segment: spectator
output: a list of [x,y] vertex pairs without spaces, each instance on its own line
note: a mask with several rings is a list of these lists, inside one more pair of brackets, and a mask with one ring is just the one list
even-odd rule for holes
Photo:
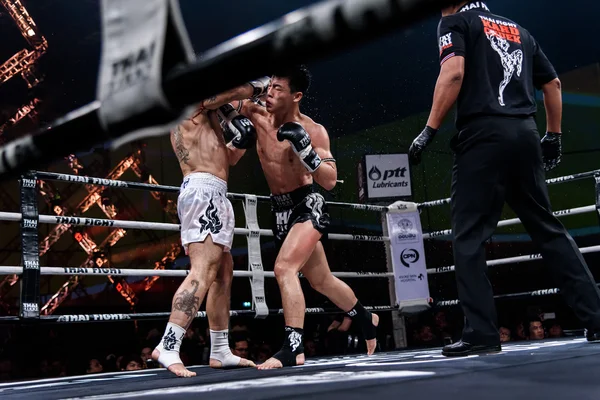
[[500,336],[500,340],[502,343],[511,341],[511,330],[505,327],[500,327],[499,332]]
[[561,326],[557,322],[553,322],[548,331],[548,337],[551,338],[559,338],[564,336],[564,333]]
[[427,325],[424,325],[420,328],[419,333],[419,340],[420,344],[427,346],[437,346],[441,344],[434,334],[433,334],[431,326]]
[[515,340],[526,340],[529,338],[528,337],[525,333],[524,324],[521,322],[515,327],[516,337],[512,339]]
[[529,339],[532,340],[541,340],[545,338],[545,333],[542,321],[539,319],[534,319],[529,322]]
[[315,342],[311,339],[307,340],[305,340],[304,345],[304,353],[307,358],[310,357],[315,357],[317,354],[316,346]]
[[154,368],[154,363],[151,357],[152,351],[153,353],[153,349],[149,347],[143,347],[141,351],[140,356],[144,364],[144,368],[148,368],[149,361]]
[[10,359],[2,357],[0,357],[0,382],[6,382],[11,380],[15,378],[14,370],[13,368],[14,366]]
[[261,364],[263,363],[270,358],[273,354],[273,352],[271,348],[268,344],[263,344],[258,347],[257,353],[256,351],[255,362],[257,364]]
[[249,344],[246,338],[242,336],[237,336],[232,337],[230,345],[231,350],[234,355],[244,358],[249,359]]
[[103,372],[103,366],[99,361],[98,359],[94,358],[88,361],[88,366],[85,373],[90,374],[99,373]]
[[130,354],[122,357],[120,364],[122,371],[129,371],[142,370],[144,366],[143,362],[139,355]]

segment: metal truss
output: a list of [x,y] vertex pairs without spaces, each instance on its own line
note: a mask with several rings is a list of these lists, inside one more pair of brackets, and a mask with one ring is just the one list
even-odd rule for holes
[[38,98],[34,98],[31,102],[25,105],[18,109],[14,116],[6,122],[0,126],[0,135],[7,129],[15,125],[24,118],[28,117],[32,119],[38,114],[36,108],[41,102]]
[[[62,286],[49,300],[40,310],[40,315],[47,315],[51,314],[59,307],[62,302],[68,298],[74,289],[78,286],[81,281],[82,277],[78,275],[72,275]],[[124,230],[120,229],[111,231],[110,235],[97,247],[102,249],[114,245],[118,240],[124,236]],[[102,262],[107,262],[107,258],[98,258],[93,252],[80,267],[83,268],[97,268],[99,263],[103,266]]]
[[0,4],[2,4],[16,24],[24,38],[34,50],[25,49],[21,50],[0,66],[0,85],[19,73],[27,83],[30,89],[41,82],[41,77],[38,77],[35,72],[35,63],[46,51],[48,47],[48,43],[44,36],[40,35],[37,26],[25,8],[19,0],[0,0]]
[[[110,261],[103,251],[118,242],[127,233],[123,228],[112,231],[102,244],[96,245],[91,237],[79,229],[75,229],[67,225],[57,225],[40,244],[40,255],[45,254],[50,248],[67,231],[71,231],[75,240],[89,256],[80,267],[97,267],[110,265]],[[103,200],[102,195],[106,187],[86,185],[87,195],[75,208],[75,212],[71,214],[66,207],[57,203],[57,199],[63,199],[56,189],[47,182],[40,180],[40,192],[47,203],[56,215],[80,215],[90,209],[95,204],[99,206],[107,217],[113,219],[118,212],[115,206]],[[82,280],[82,276],[72,275],[41,309],[41,315],[51,315],[70,295],[78,287]],[[108,175],[108,179],[119,179],[127,169],[131,168],[139,178],[153,184],[158,184],[155,178],[146,171],[139,158],[134,155],[130,155],[119,163]],[[107,278],[118,291],[133,308],[139,299],[123,277],[108,276]],[[176,203],[166,197],[165,193],[159,192],[151,192],[152,196],[159,201],[173,222],[178,222],[177,207]],[[181,251],[180,243],[173,243],[168,251],[160,260],[155,262],[155,269],[163,269],[177,259]],[[75,156],[71,154],[66,160],[73,171],[77,174],[85,168]],[[155,277],[147,277],[141,286],[143,292],[149,290],[159,278]],[[118,192],[114,193],[120,203],[126,205],[130,202]],[[146,232],[152,240],[158,241],[159,237],[155,233]],[[142,216],[137,213],[132,217],[137,219]],[[2,293],[2,286],[0,286],[0,293]],[[130,209],[135,211],[135,206]]]
[[[160,202],[164,210],[174,223],[178,223],[179,222],[176,203],[166,197],[165,192],[151,192],[151,195]],[[181,246],[179,242],[172,244],[171,248],[161,260],[156,262],[154,269],[157,270],[164,270],[167,265],[175,261],[181,252]],[[132,165],[132,169],[140,179],[145,180],[147,174],[147,183],[158,184],[158,181],[150,174],[144,171],[148,170],[143,166],[139,158],[138,157],[137,162]],[[155,276],[153,277],[146,277],[143,282],[142,289],[144,291],[148,291],[159,278]]]
[[[104,256],[99,256],[106,246],[111,247],[127,233],[124,229],[116,229],[107,238],[106,245],[98,245],[84,232],[79,230],[74,233],[73,237],[88,254],[88,258],[80,267],[86,267],[90,262],[96,266],[109,265],[109,260]],[[97,204],[108,218],[115,218],[116,210],[113,204],[105,204],[102,200],[102,194],[107,188],[99,186],[85,185],[88,195],[76,206],[74,215],[80,215],[89,210],[93,204]],[[68,298],[71,290],[77,287],[83,278],[79,276],[71,276],[59,290],[40,310],[43,315],[52,314],[64,300]],[[57,241],[64,232],[74,229],[67,225],[57,225],[46,239],[40,243],[40,249],[48,250]],[[106,277],[112,282],[121,294],[132,306],[136,303],[135,294],[124,279],[119,278],[117,283],[112,276]],[[107,175],[108,179],[119,179],[132,165],[134,158],[130,155],[124,159]],[[72,155],[66,158],[71,168],[78,172],[82,164]]]

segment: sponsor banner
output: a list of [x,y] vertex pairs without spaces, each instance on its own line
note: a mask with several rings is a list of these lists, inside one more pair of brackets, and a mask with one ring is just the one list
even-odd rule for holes
[[408,158],[408,154],[384,154],[380,155],[365,155],[365,169],[366,175],[364,181],[367,188],[366,194],[368,199],[408,197],[412,196],[412,191]]
[[392,263],[395,279],[395,291],[398,305],[402,308],[404,303],[418,301],[423,304],[427,304],[430,297],[429,292],[426,263],[419,211],[409,213],[403,212],[390,212],[386,215],[390,240]]

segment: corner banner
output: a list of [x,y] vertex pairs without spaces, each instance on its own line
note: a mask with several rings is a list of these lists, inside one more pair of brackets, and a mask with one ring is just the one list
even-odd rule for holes
[[430,307],[429,302],[430,296],[426,266],[426,262],[419,211],[414,203],[398,202],[390,206],[390,209],[386,215],[389,235],[392,263],[395,280],[396,301],[401,312],[412,313],[423,311]]

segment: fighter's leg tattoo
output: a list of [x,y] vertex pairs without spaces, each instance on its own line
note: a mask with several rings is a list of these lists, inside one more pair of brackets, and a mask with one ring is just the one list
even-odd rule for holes
[[195,295],[197,291],[200,283],[196,280],[192,280],[191,283],[194,288],[190,291],[185,289],[178,293],[173,305],[174,310],[180,311],[185,313],[189,318],[193,318],[197,312],[200,306],[200,298]]

